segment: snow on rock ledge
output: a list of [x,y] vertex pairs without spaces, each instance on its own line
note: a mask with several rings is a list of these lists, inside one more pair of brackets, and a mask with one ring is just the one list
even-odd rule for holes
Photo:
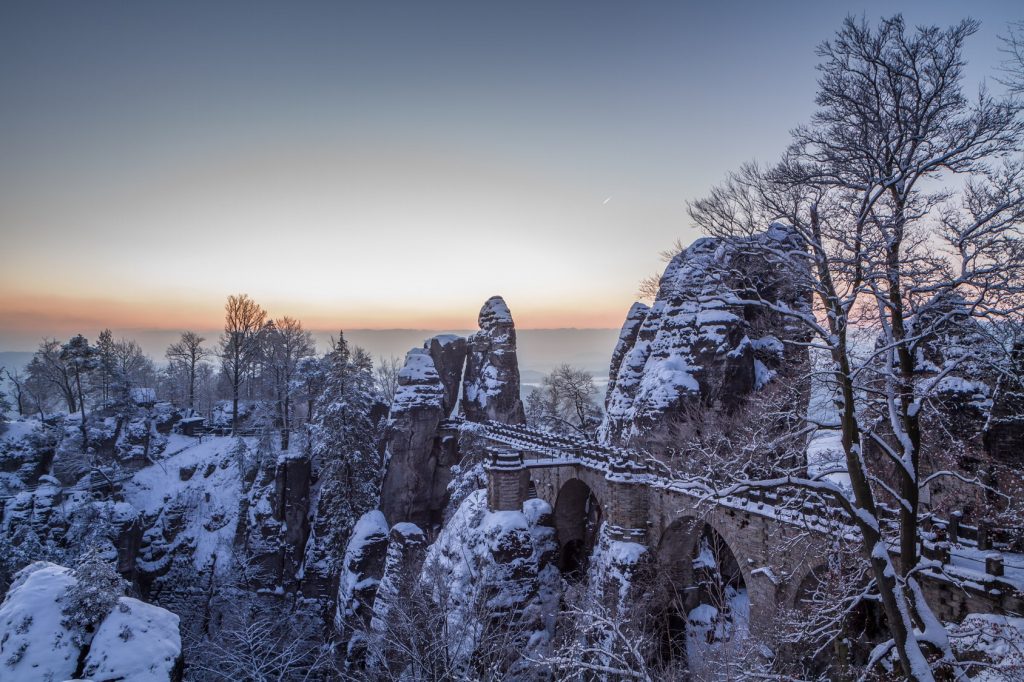
[[551,508],[541,500],[528,500],[523,511],[487,511],[486,491],[480,490],[472,493],[464,500],[427,552],[420,582],[429,587],[440,581],[447,589],[433,591],[444,601],[437,606],[446,615],[451,648],[457,658],[467,665],[473,657],[478,634],[491,623],[500,623],[521,640],[516,646],[526,654],[539,655],[551,640],[560,592],[560,575],[553,561],[557,548],[551,523]]
[[638,543],[613,539],[608,533],[606,524],[602,524],[597,543],[590,561],[588,587],[591,595],[602,602],[614,613],[622,613],[629,603],[636,573],[646,560],[650,558],[646,547]]

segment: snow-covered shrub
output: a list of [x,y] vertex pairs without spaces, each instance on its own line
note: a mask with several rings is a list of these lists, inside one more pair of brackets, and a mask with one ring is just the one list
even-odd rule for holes
[[96,627],[111,610],[125,591],[128,584],[116,571],[112,565],[95,552],[91,552],[85,555],[73,572],[75,583],[69,586],[61,598],[63,619],[61,625],[73,632],[73,639],[78,646],[83,646],[88,643]]

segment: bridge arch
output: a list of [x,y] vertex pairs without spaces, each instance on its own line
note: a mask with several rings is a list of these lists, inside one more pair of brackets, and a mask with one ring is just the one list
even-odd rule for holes
[[727,654],[747,636],[750,619],[750,601],[745,563],[736,553],[737,545],[727,541],[717,525],[710,519],[684,515],[669,524],[661,534],[656,551],[657,566],[651,622],[660,645],[659,656],[664,660],[687,660],[689,665],[714,664],[710,658]]
[[558,567],[566,578],[571,581],[579,581],[586,575],[587,565],[596,542],[603,515],[602,507],[593,489],[579,478],[570,478],[559,488],[553,507],[553,513],[557,540],[559,545]]
[[808,569],[801,575],[797,575],[793,581],[794,587],[793,593],[787,601],[789,602],[786,606],[795,610],[800,610],[806,607],[823,581],[827,579],[829,568],[827,564],[821,563]]

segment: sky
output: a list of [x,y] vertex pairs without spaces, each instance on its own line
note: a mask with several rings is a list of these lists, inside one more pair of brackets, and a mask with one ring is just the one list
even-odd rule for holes
[[746,160],[773,160],[786,146],[789,130],[813,112],[815,45],[833,34],[847,13],[874,19],[900,11],[910,24],[949,24],[969,13],[983,23],[967,50],[971,88],[993,75],[1000,59],[996,36],[1024,13],[1018,2],[574,2],[509,2],[0,2],[0,350],[30,350],[40,337],[109,328],[143,330],[216,329],[226,295],[246,291],[276,317],[289,314],[315,329],[468,329],[486,297],[503,294],[520,328],[618,328],[642,278],[661,268],[658,253],[678,239],[688,242],[699,236],[688,224],[685,205]]

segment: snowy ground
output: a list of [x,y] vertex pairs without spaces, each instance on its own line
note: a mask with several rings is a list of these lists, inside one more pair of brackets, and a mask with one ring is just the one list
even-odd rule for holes
[[750,599],[746,588],[736,589],[730,586],[725,589],[722,613],[716,606],[709,604],[700,604],[687,615],[686,649],[687,660],[691,662],[691,672],[700,673],[706,668],[714,668],[722,657],[728,658],[744,645],[749,633]]
[[38,427],[39,422],[34,420],[19,420],[7,422],[3,432],[0,436],[0,442],[8,442],[12,443],[24,439],[32,431]]
[[970,614],[963,622],[950,628],[950,638],[954,651],[963,658],[971,660],[981,660],[981,665],[971,670],[973,682],[1007,682],[1024,679],[1024,618],[1016,618],[991,614]]
[[[152,517],[166,509],[167,503],[176,500],[183,502],[187,509],[185,528],[180,535],[193,538],[196,543],[194,560],[197,567],[206,566],[219,547],[229,547],[233,540],[238,519],[239,500],[241,495],[241,478],[231,454],[237,439],[230,437],[205,437],[200,444],[198,439],[175,434],[171,436],[167,449],[171,456],[139,471],[124,486],[125,500],[136,509]],[[189,471],[193,472],[188,480],[182,480],[183,471],[187,477]]]

